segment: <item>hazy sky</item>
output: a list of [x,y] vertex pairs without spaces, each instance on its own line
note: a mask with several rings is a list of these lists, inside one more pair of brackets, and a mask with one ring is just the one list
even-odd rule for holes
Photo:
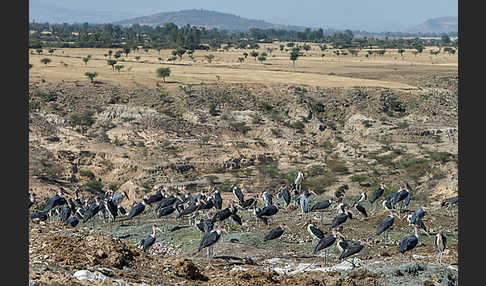
[[345,1],[327,0],[247,0],[243,1],[221,0],[181,0],[177,1],[157,0],[59,0],[28,0],[32,2],[42,2],[70,9],[83,10],[107,11],[111,10],[131,13],[135,16],[142,16],[162,12],[168,12],[194,8],[210,10],[234,14],[245,18],[265,20],[274,23],[326,28],[361,30],[373,31],[396,30],[416,25],[428,19],[446,16],[458,16],[458,0],[409,0],[405,1],[387,0],[349,0]]

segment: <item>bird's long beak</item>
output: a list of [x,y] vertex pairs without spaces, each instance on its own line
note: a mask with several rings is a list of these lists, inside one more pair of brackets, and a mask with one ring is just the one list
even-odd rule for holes
[[155,229],[158,230],[162,233],[164,232],[158,227]]

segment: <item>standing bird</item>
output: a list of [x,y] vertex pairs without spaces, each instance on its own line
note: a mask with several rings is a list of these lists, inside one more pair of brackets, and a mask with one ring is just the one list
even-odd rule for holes
[[330,199],[322,201],[321,201],[314,204],[310,209],[311,212],[313,212],[317,211],[321,212],[320,219],[321,217],[321,223],[323,218],[322,216],[322,212],[326,209],[329,208],[332,204],[332,200]]
[[365,217],[368,217],[368,215],[365,208],[357,202],[355,202],[352,207],[354,207],[359,213]]
[[318,240],[318,241],[322,239],[325,235],[323,231],[309,221],[307,228],[308,233],[311,235],[312,239],[313,243],[315,241],[313,240]]
[[403,254],[408,251],[410,251],[410,260],[412,260],[412,254],[413,250],[417,245],[419,240],[418,233],[418,227],[416,226],[414,226],[415,234],[413,235],[408,236],[403,239],[400,245],[400,247],[399,252]]
[[218,190],[217,189],[214,193],[214,205],[216,209],[221,210],[222,208],[222,198]]
[[[362,239],[358,242],[356,242],[350,245],[346,248],[344,250],[339,257],[339,259],[345,259],[345,258],[356,254],[360,252],[364,247],[365,244],[366,246],[366,242]],[[353,259],[351,263],[353,266],[354,269],[356,266],[354,262],[354,256]]]
[[[198,212],[202,204],[201,203],[200,199],[198,198],[195,204],[189,205],[188,207],[184,209],[178,214],[177,219],[181,218],[182,217],[189,217]],[[189,218],[189,222],[192,226],[191,220]]]
[[458,196],[454,196],[456,197],[453,197],[446,199],[441,202],[441,207],[445,207],[447,211],[447,213],[450,217],[451,214],[449,209],[453,206],[458,205]]
[[314,249],[313,254],[316,254],[321,250],[325,249],[325,264],[327,267],[327,263],[328,249],[331,245],[335,243],[337,236],[336,230],[333,230],[331,234],[322,238],[319,242]]
[[246,210],[247,209],[255,207],[255,206],[257,202],[256,197],[252,197],[244,201],[242,205],[240,205],[242,208]]
[[342,236],[338,236],[337,239],[336,245],[339,251],[339,253],[343,253],[344,250],[349,247],[352,243],[353,242],[349,240],[345,240]]
[[242,225],[242,220],[240,216],[236,213],[233,213],[230,217],[231,220],[236,223],[240,225]]
[[118,214],[118,206],[116,205],[111,197],[109,197],[103,202],[103,206],[106,210],[108,214],[112,221],[113,222],[117,216]]
[[383,233],[384,239],[384,241],[385,245],[388,237],[388,232],[394,222],[394,217],[395,215],[391,209],[389,211],[389,215],[387,216],[378,224],[376,232],[376,235],[379,235]]
[[286,185],[283,185],[280,189],[280,190],[277,195],[277,196],[282,198],[283,199],[285,203],[285,208],[286,206],[287,208],[291,201],[291,194],[288,189]]
[[203,248],[207,248],[208,250],[207,254],[208,258],[208,266],[209,268],[213,268],[212,264],[212,260],[214,255],[214,245],[220,240],[222,233],[223,232],[227,233],[226,230],[222,229],[220,225],[216,230],[206,233],[201,240],[200,243],[199,247],[197,252],[200,252]]
[[361,192],[360,195],[359,199],[358,199],[357,203],[364,201],[367,199],[367,194],[365,192]]
[[238,186],[234,185],[232,191],[235,196],[238,200],[238,202],[240,205],[243,204],[244,200],[244,195],[242,191]]
[[101,209],[101,205],[99,201],[98,197],[95,197],[95,202],[89,205],[87,209],[85,211],[83,215],[83,223],[85,223],[87,222],[97,214]]
[[62,207],[60,211],[60,221],[64,222],[68,221],[67,220],[70,216],[72,212],[72,210],[70,206],[66,205],[67,206]]
[[135,217],[137,217],[138,221],[137,222],[139,225],[139,215],[141,215],[144,211],[146,209],[147,203],[144,201],[140,202],[140,203],[133,205],[127,217],[127,219],[131,219]]
[[392,209],[392,205],[391,205],[390,201],[385,199],[385,200],[382,201],[382,205],[385,210],[388,211]]
[[444,251],[446,247],[447,242],[447,238],[441,229],[436,235],[435,240],[434,242],[437,247],[439,254],[439,263],[442,264],[441,262],[442,258],[442,254]]
[[266,207],[267,206],[273,205],[273,199],[271,194],[270,194],[266,191],[265,190],[262,194],[263,199]]
[[277,206],[273,205],[267,206],[261,209],[262,210],[255,209],[255,214],[257,218],[258,218],[265,222],[264,223],[268,225],[268,219],[270,218],[278,212],[279,210],[278,203]]
[[301,188],[301,184],[304,178],[304,174],[301,172],[299,170],[294,179],[294,181],[295,187],[298,192],[300,192]]
[[345,207],[344,210],[344,212],[339,214],[334,217],[331,223],[330,229],[332,230],[341,226],[345,223],[349,216],[350,216],[347,207]]
[[155,243],[156,237],[156,230],[158,230],[161,232],[160,228],[158,228],[156,224],[153,224],[152,227],[152,234],[151,234],[147,237],[142,239],[137,243],[137,247],[145,252]]
[[[383,195],[385,190],[385,186],[383,182],[382,183],[381,181],[380,186],[377,190],[375,190],[373,194],[370,198],[370,200],[369,200],[372,206],[373,206],[374,202]],[[375,208],[372,209],[375,210]]]
[[67,200],[62,196],[62,192],[61,190],[57,190],[59,191],[52,197],[47,200],[45,207],[42,211],[49,212],[57,208],[58,207],[67,203]]
[[264,242],[271,240],[273,240],[281,237],[284,231],[284,228],[287,228],[290,232],[290,228],[288,227],[283,223],[281,223],[278,227],[270,230],[264,238]]

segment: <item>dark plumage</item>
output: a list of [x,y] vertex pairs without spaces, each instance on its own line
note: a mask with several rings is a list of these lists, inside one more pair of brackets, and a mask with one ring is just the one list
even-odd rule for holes
[[406,206],[408,206],[410,203],[412,199],[412,197],[409,193],[408,196],[403,200],[403,204]]
[[113,201],[110,197],[109,199],[104,202],[104,206],[107,211],[112,219],[112,221],[114,221],[118,214],[118,207]]
[[160,190],[158,192],[148,197],[145,201],[147,204],[151,205],[153,203],[161,201],[165,197]]
[[406,199],[410,194],[408,190],[407,189],[403,189],[399,191],[391,198],[393,200],[391,201],[392,205],[395,205],[400,202]]
[[447,238],[443,232],[444,231],[439,231],[436,236],[434,242],[437,248],[440,253],[444,251],[447,245]]
[[240,225],[242,225],[242,221],[240,216],[237,214],[235,213],[231,215],[230,218],[233,221]]
[[320,240],[321,239],[325,236],[324,232],[316,226],[312,224],[309,224],[307,228],[308,233],[312,236],[312,237]]
[[60,221],[65,222],[70,216],[72,212],[71,207],[69,206],[65,206],[61,208],[60,215]]
[[66,199],[60,196],[60,194],[57,194],[47,200],[44,210],[43,208],[43,211],[49,211],[54,208],[58,206],[60,206],[67,203]]
[[326,200],[315,203],[310,209],[310,211],[321,211],[326,209],[333,204],[331,200]]
[[358,203],[359,204],[355,204],[355,208],[365,217],[368,217],[368,215],[365,208],[361,205]]
[[281,190],[280,192],[281,196],[283,199],[287,207],[290,204],[291,200],[291,194],[286,186],[284,186]]
[[156,237],[156,230],[160,230],[159,231],[161,230],[154,224],[152,227],[153,230],[152,234],[151,234],[145,238],[141,239],[138,243],[138,247],[144,251],[145,252],[155,243]]
[[[403,254],[408,251],[411,251],[417,246],[419,238],[418,240],[418,237],[417,228],[415,225],[415,234],[413,235],[408,236],[403,239],[400,245],[399,252]],[[411,259],[411,254],[410,257]]]
[[329,247],[333,244],[334,244],[336,240],[336,236],[334,232],[333,234],[331,234],[322,238],[319,242],[314,249],[313,253],[315,254],[321,250],[325,249]]
[[265,203],[265,206],[269,206],[273,205],[273,199],[271,194],[266,191],[264,191],[262,195],[263,198]]
[[131,209],[127,217],[128,219],[132,219],[132,218],[141,214],[142,214],[146,207],[144,202],[140,202],[142,203],[135,204]]
[[[350,256],[358,253],[364,248],[364,244],[363,241],[361,241],[353,243],[346,248],[345,247],[344,251],[340,254],[339,259],[344,259]],[[353,264],[354,266],[354,263]]]
[[195,202],[197,203],[190,205],[179,213],[177,217],[178,218],[180,218],[184,216],[187,216],[191,215],[200,209],[201,204],[199,202]]
[[47,220],[48,216],[47,212],[42,211],[39,211],[35,212],[30,215],[30,219],[32,220],[36,220],[37,219],[43,221]]
[[177,199],[175,196],[171,195],[171,196],[166,197],[161,200],[158,205],[157,204],[156,210],[158,210],[162,208],[164,208],[168,206],[172,206]]
[[394,217],[392,213],[391,213],[387,216],[378,224],[376,232],[376,235],[380,235],[381,234],[392,226],[394,222]]
[[341,213],[335,216],[332,221],[331,224],[330,228],[333,229],[338,227],[344,224],[346,221],[349,215],[349,214],[346,208],[344,213]]
[[278,226],[278,227],[271,230],[269,232],[266,236],[265,234],[264,240],[265,242],[271,240],[279,238],[284,232],[284,227],[282,226]]
[[79,220],[76,216],[72,216],[70,217],[66,220],[66,224],[71,225],[69,226],[76,227],[78,225],[79,221]]
[[170,215],[171,214],[176,210],[175,204],[171,206],[167,206],[161,209],[160,210],[157,215],[158,219],[159,218]]
[[341,254],[342,252],[352,244],[352,241],[348,240],[345,240],[340,237],[337,240],[336,246],[337,246]]
[[256,218],[262,219],[267,225],[268,220],[267,219],[276,214],[278,211],[279,210],[277,206],[271,205],[269,206],[267,206],[260,210],[256,209],[255,210],[255,215],[258,217]]
[[126,213],[125,207],[124,209],[123,207],[118,205],[117,208],[118,213],[122,215],[125,215]]
[[214,193],[214,205],[216,209],[221,210],[222,208],[222,198],[219,192],[219,191],[216,190]]
[[205,234],[202,238],[199,245],[198,252],[202,250],[204,248],[212,246],[219,241],[219,240],[221,236],[221,230],[219,229],[212,231]]
[[371,205],[372,204],[379,198],[383,195],[384,191],[385,191],[384,186],[382,183],[379,189],[378,187],[378,189],[374,191],[373,195],[371,196],[369,201],[370,201]]
[[200,210],[208,210],[212,208],[213,208],[214,204],[214,198],[212,198],[208,199],[205,203],[201,203]]
[[242,191],[239,187],[235,186],[234,185],[232,191],[235,196],[238,200],[239,204],[242,204],[244,201],[244,196]]
[[454,196],[456,197],[453,197],[446,199],[441,202],[441,207],[448,207],[458,204],[458,196]]
[[256,199],[254,198],[250,198],[246,200],[245,200],[242,205],[240,205],[242,208],[247,209],[253,207],[256,203]]
[[101,205],[96,198],[96,202],[88,206],[83,215],[83,223],[85,223],[91,219],[93,217],[101,210]]

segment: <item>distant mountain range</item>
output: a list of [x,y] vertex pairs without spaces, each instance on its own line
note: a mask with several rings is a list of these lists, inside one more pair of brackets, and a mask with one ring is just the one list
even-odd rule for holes
[[91,24],[99,24],[111,22],[138,16],[134,14],[121,11],[95,11],[67,9],[59,6],[46,3],[41,3],[34,1],[29,1],[29,22],[46,23],[55,23],[59,24],[66,23],[70,24],[77,23],[83,23],[87,22]]
[[161,25],[171,22],[178,26],[184,26],[188,24],[192,26],[204,27],[207,29],[211,29],[216,28],[220,30],[236,31],[243,32],[247,31],[251,28],[270,29],[282,29],[289,30],[304,31],[306,27],[300,26],[276,24],[270,23],[263,20],[258,20],[243,18],[232,14],[200,9],[192,9],[173,12],[166,12],[114,22],[113,24],[126,25],[130,25],[134,24],[154,26]]
[[424,34],[431,33],[435,33],[439,34],[441,33],[458,32],[458,18],[450,16],[451,17],[442,17],[430,19],[416,26],[403,30],[403,32],[410,33],[420,33]]

